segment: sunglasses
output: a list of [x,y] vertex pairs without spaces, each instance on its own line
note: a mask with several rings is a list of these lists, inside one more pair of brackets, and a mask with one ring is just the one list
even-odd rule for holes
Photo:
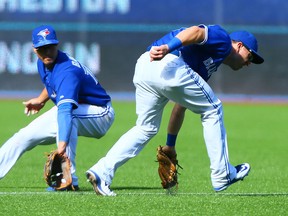
[[253,57],[252,50],[248,48],[244,43],[243,46],[247,49],[249,53],[248,57],[248,61],[251,62],[253,61]]

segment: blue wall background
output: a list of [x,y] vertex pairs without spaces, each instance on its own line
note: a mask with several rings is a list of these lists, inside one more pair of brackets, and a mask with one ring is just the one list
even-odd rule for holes
[[66,51],[90,67],[107,90],[112,92],[127,91],[134,91],[132,80],[135,62],[139,56],[151,42],[172,29],[184,26],[189,26],[202,23],[207,24],[221,24],[228,32],[243,29],[250,31],[258,38],[259,46],[259,52],[265,57],[265,63],[261,65],[252,65],[237,73],[224,66],[220,67],[217,73],[212,76],[210,83],[216,92],[226,94],[286,95],[288,91],[287,54],[288,44],[287,40],[288,32],[288,0],[207,0],[203,1],[183,0],[83,0],[0,0],[0,91],[40,91],[42,87],[36,69],[36,59],[31,50],[31,30],[41,24],[50,24],[55,27],[60,41],[60,48]]

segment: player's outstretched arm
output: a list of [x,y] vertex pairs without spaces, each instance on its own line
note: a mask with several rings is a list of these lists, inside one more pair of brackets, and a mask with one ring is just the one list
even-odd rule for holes
[[200,43],[204,41],[205,37],[205,28],[202,28],[198,26],[192,26],[178,33],[176,36],[182,43],[183,46],[187,46],[188,45]]
[[183,123],[185,114],[186,108],[181,106],[182,105],[176,104],[175,104],[171,113],[171,114],[167,130],[168,135],[169,134],[178,135],[179,132]]
[[26,106],[25,107],[24,113],[28,116],[38,113],[45,105],[45,103],[49,100],[48,93],[46,89],[47,88],[44,88],[40,95],[37,98],[33,98],[27,101],[26,101],[22,103]]

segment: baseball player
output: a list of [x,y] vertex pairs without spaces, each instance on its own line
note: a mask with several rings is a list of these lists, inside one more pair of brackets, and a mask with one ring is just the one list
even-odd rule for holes
[[[172,152],[173,155],[176,155],[176,150],[175,148],[177,136],[181,128],[182,124],[184,120],[186,108],[178,104],[175,104],[172,111],[167,129],[167,133],[166,146],[163,147],[163,149],[169,152]],[[248,44],[249,42],[242,41],[243,39],[241,41],[241,34],[246,34],[248,37],[248,34],[251,38],[255,37],[249,33],[243,31],[241,32],[236,32],[232,34],[230,34],[230,38],[235,41],[244,43],[242,44],[247,47],[246,43]],[[199,73],[199,74],[206,82],[209,80],[210,76],[208,76],[204,73]],[[260,64],[264,62],[263,58],[258,58],[258,61],[255,60],[250,62]],[[254,48],[257,52],[257,42],[255,38],[255,48]],[[240,167],[235,167],[238,168]]]
[[210,160],[212,186],[215,191],[222,191],[232,184],[247,176],[250,170],[250,165],[246,162],[235,167],[229,163],[227,139],[223,121],[222,103],[216,96],[206,81],[217,69],[221,63],[226,64],[234,70],[237,70],[252,63],[261,64],[264,60],[257,52],[257,40],[251,33],[244,31],[239,31],[228,34],[220,25],[200,25],[175,30],[156,41],[143,53],[137,61],[133,81],[136,88],[136,112],[138,116],[135,126],[123,135],[112,147],[107,154],[86,172],[86,176],[97,194],[112,196],[116,195],[110,188],[113,179],[117,169],[130,159],[136,156],[159,130],[163,110],[169,99],[201,116],[205,142]]
[[[79,189],[76,173],[75,156],[78,136],[93,137],[98,139],[104,136],[114,121],[114,111],[109,96],[89,69],[67,54],[58,49],[58,42],[55,31],[52,26],[42,25],[33,30],[32,35],[33,49],[38,58],[37,66],[40,77],[45,87],[38,97],[24,102],[25,108],[25,113],[28,115],[38,113],[49,99],[56,105],[34,120],[28,125],[16,133],[7,141],[2,146],[0,150],[0,179],[6,175],[23,153],[39,145],[54,144],[57,140],[58,153],[66,154],[71,161],[71,171],[73,180],[72,184],[76,190]],[[53,190],[53,188],[48,188],[48,190]]]

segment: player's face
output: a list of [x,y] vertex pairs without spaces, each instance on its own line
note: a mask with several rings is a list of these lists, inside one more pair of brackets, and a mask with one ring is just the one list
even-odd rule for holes
[[232,69],[237,70],[241,69],[244,66],[249,66],[251,63],[253,59],[253,56],[251,52],[241,43],[239,43],[238,46],[237,53],[234,64],[233,65]]
[[241,49],[242,49],[241,52],[242,57],[244,61],[244,65],[248,65],[246,66],[250,65],[253,60],[253,56],[252,54],[247,47],[242,44]]
[[42,46],[38,48],[34,48],[34,52],[36,53],[38,57],[44,64],[47,68],[53,67],[55,61],[57,57],[58,51],[57,46],[56,44],[52,44],[50,45]]

